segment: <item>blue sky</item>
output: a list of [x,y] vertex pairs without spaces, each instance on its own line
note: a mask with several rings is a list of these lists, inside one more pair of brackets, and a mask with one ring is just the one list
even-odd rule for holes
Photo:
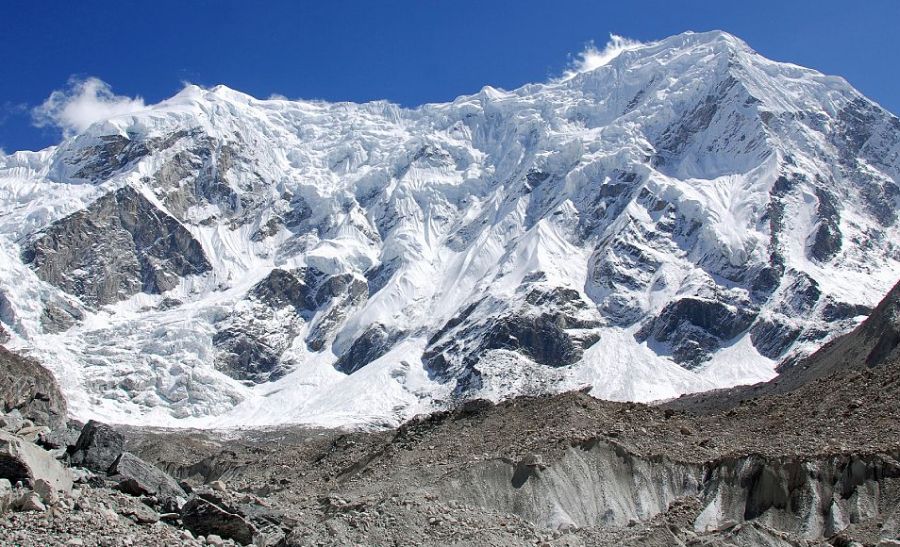
[[388,0],[301,2],[198,0],[131,2],[7,0],[0,7],[0,149],[37,149],[59,142],[61,129],[50,124],[36,128],[32,110],[73,78],[95,77],[107,83],[115,94],[155,103],[176,93],[187,82],[210,86],[221,83],[261,98],[277,93],[293,98],[364,101],[383,98],[408,106],[446,100],[491,85],[507,89],[559,75],[590,40],[602,48],[611,33],[646,42],[689,30],[723,29],[742,38],[761,54],[845,77],[861,91],[895,113],[900,111],[900,0],[837,1],[617,1],[392,1]]

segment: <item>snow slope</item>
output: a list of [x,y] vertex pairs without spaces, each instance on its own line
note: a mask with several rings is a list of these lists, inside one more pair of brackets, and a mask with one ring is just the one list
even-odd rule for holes
[[631,44],[591,70],[510,91],[487,88],[449,103],[406,109],[384,102],[360,104],[257,99],[222,86],[207,90],[192,86],[162,103],[99,123],[47,150],[0,156],[0,319],[13,337],[8,346],[33,354],[57,374],[77,418],[171,426],[245,426],[295,422],[322,425],[394,425],[414,415],[468,397],[502,397],[591,386],[594,397],[643,401],[772,378],[780,361],[789,364],[857,323],[900,276],[896,213],[900,202],[900,121],[838,78],[765,59],[732,35],[684,33],[652,44]]

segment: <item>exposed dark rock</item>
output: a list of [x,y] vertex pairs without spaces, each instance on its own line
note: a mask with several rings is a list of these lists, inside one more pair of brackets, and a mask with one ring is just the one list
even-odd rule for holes
[[130,187],[124,187],[102,197],[87,208],[53,223],[25,247],[22,257],[24,262],[31,265],[41,279],[83,299],[86,303],[103,305],[121,300],[139,292],[157,294],[173,288],[181,276],[203,273],[211,268],[201,246],[178,221],[159,210],[138,192]]
[[815,364],[816,368],[828,372],[846,367],[848,363],[861,362],[869,366],[875,366],[900,358],[900,304],[900,282],[892,289],[871,313],[868,318],[853,331],[828,343],[799,365],[807,369]]
[[159,500],[175,499],[186,496],[184,492],[175,480],[163,471],[128,452],[122,452],[109,469],[109,473],[113,479],[118,481],[118,489],[133,496],[140,496],[149,495],[154,496]]
[[252,331],[244,330],[246,326],[242,325],[220,331],[215,334],[212,341],[214,346],[222,351],[216,362],[217,369],[233,378],[257,384],[275,380],[283,376],[288,371],[281,367],[280,360],[281,355],[288,346],[283,343],[275,348],[267,342],[267,335],[272,334],[256,328]]
[[365,276],[367,280],[368,288],[368,292],[370,297],[382,289],[399,269],[401,264],[399,260],[394,260],[382,263],[366,272]]
[[80,165],[80,169],[74,174],[76,178],[84,179],[99,182],[108,178],[116,172],[126,167],[135,161],[149,154],[150,150],[144,142],[133,140],[127,136],[117,135],[104,135],[99,137],[100,144],[84,148],[75,158],[74,163]]
[[[813,354],[804,358],[791,356],[780,363],[777,368],[779,376],[768,382],[699,394],[683,396],[666,406],[681,409],[690,408],[707,410],[711,408],[726,410],[764,396],[785,394],[795,390],[810,389],[834,376],[839,387],[847,383],[841,375],[851,375],[852,371],[881,366],[896,367],[900,359],[900,282],[892,289],[865,320],[854,330],[830,341]],[[811,335],[804,332],[801,339]],[[828,393],[834,392],[834,388],[829,388]]]
[[84,179],[94,182],[100,182],[133,164],[137,161],[151,153],[167,149],[174,145],[177,141],[194,133],[184,130],[180,130],[165,136],[140,139],[135,135],[103,135],[98,138],[99,144],[88,146],[74,152],[69,163],[76,165],[80,168],[75,174],[76,178]]
[[539,170],[532,169],[525,176],[527,188],[529,191],[535,189],[548,179],[551,175],[549,173]]
[[350,273],[339,274],[328,277],[320,283],[315,294],[315,304],[318,308],[328,303],[337,298],[348,295],[351,301],[357,302],[364,298],[368,292],[367,283]]
[[11,337],[9,333],[7,331],[3,324],[0,324],[0,345],[4,344],[9,341]]
[[258,283],[250,290],[249,295],[275,308],[279,308],[289,305],[293,306],[297,313],[312,311],[311,300],[311,291],[304,278],[305,271],[301,271],[299,276],[285,270],[277,268],[272,270],[267,277]]
[[782,321],[766,319],[759,319],[750,330],[751,341],[759,353],[764,356],[771,359],[776,359],[784,355],[785,353],[801,334],[801,329]]
[[642,292],[648,289],[662,263],[645,249],[634,243],[642,238],[633,224],[623,230],[628,232],[628,237],[610,239],[599,244],[588,264],[589,287],[588,294],[598,305],[599,311],[610,324],[623,327],[631,326],[644,315],[645,311],[631,295],[635,292]]
[[350,347],[334,364],[336,369],[347,374],[351,374],[387,353],[399,337],[401,333],[389,331],[385,326],[376,323],[367,330],[352,343]]
[[477,308],[481,301],[470,304],[457,315],[452,318],[431,337],[428,342],[429,347],[434,345],[449,332],[463,323]]
[[851,304],[843,302],[835,301],[829,297],[822,309],[822,318],[827,321],[831,322],[844,320],[862,316],[867,316],[872,312],[872,308],[868,306],[860,304]]
[[162,299],[157,307],[158,310],[162,311],[172,309],[180,306],[184,303],[181,299],[167,297]]
[[862,187],[862,192],[865,199],[867,208],[872,215],[880,222],[882,226],[889,227],[894,225],[897,220],[897,216],[898,204],[900,204],[900,187],[895,183],[888,181],[882,182],[870,181]]
[[44,425],[54,429],[65,427],[67,410],[66,401],[52,373],[33,360],[18,355],[0,347],[0,402],[3,412],[18,410],[22,416],[37,425]]
[[217,142],[209,137],[200,138],[196,147],[176,154],[155,173],[153,186],[167,208],[181,220],[185,220],[189,209],[194,206],[210,204],[215,206],[227,216],[231,216],[245,207],[241,197],[231,186],[226,178],[229,170],[233,167],[237,153],[230,144]]
[[266,221],[265,224],[261,225],[250,237],[251,241],[260,242],[277,234],[280,229],[283,225],[283,220],[279,217],[275,216]]
[[819,187],[815,192],[818,201],[817,210],[818,224],[809,250],[811,257],[820,262],[826,262],[835,256],[840,250],[842,246],[842,236],[840,230],[840,217],[836,206],[834,196]]
[[290,347],[304,323],[312,320],[318,311],[322,311],[309,329],[306,341],[312,351],[322,351],[352,307],[364,301],[368,293],[365,281],[356,275],[348,273],[329,276],[313,268],[302,268],[295,271],[275,269],[247,293],[248,307],[234,313],[220,325],[221,330],[214,335],[213,345],[222,351],[217,360],[217,368],[234,378],[253,383],[261,383],[278,379],[290,370],[281,360],[282,355]]
[[308,347],[313,351],[320,351],[332,340],[336,332],[352,309],[364,303],[368,296],[368,289],[366,281],[353,274],[340,274],[323,279],[316,290],[314,302],[317,308],[326,310],[311,327],[306,339]]
[[749,328],[757,315],[754,310],[726,304],[718,301],[695,298],[683,298],[667,305],[658,316],[644,326],[635,336],[639,341],[649,340],[667,345],[662,350],[671,352],[672,358],[686,368],[695,368],[707,360],[712,352],[720,348],[723,344]]
[[110,426],[91,420],[84,427],[73,449],[71,460],[74,465],[83,467],[99,473],[107,473],[122,453],[124,448],[124,437]]
[[768,223],[769,233],[769,258],[768,265],[755,274],[751,287],[757,297],[765,298],[777,288],[785,271],[785,261],[781,241],[784,230],[785,198],[804,180],[804,176],[800,174],[782,174],[775,181],[769,193],[770,199],[766,209],[766,213],[761,220]]
[[43,330],[48,333],[58,333],[67,330],[79,322],[84,318],[84,314],[75,306],[64,300],[52,300],[46,304],[43,310],[40,320]]
[[480,388],[482,379],[477,367],[482,356],[493,350],[510,350],[545,366],[558,367],[574,363],[581,359],[583,352],[599,339],[596,329],[602,325],[593,307],[587,304],[578,291],[563,287],[551,287],[536,285],[543,280],[543,275],[535,275],[523,281],[520,291],[524,293],[523,303],[517,311],[483,322],[472,314],[481,306],[490,307],[497,304],[487,299],[470,304],[458,315],[452,318],[430,338],[423,354],[422,361],[431,376],[441,381],[457,381],[454,396],[462,396],[468,391]]
[[780,311],[791,317],[809,314],[814,309],[822,295],[818,282],[804,272],[791,272],[795,277],[794,281],[786,288],[784,297],[780,305]]
[[290,370],[280,359],[291,345],[304,322],[311,321],[318,311],[323,310],[310,327],[306,341],[311,351],[319,351],[324,348],[346,316],[350,308],[365,300],[368,294],[366,283],[359,276],[349,273],[329,276],[313,268],[302,268],[293,272],[276,268],[247,293],[249,307],[235,312],[220,326],[221,330],[214,335],[213,344],[222,351],[216,363],[219,369],[234,378],[254,383],[261,383],[278,379]]
[[[290,345],[302,320],[309,319],[314,309],[312,290],[307,282],[309,275],[305,269],[294,272],[279,269],[275,269],[248,292],[247,298],[251,304],[249,311],[234,313],[227,321],[227,326],[213,336],[213,345],[222,351],[217,359],[217,368],[235,379],[256,383],[276,380],[288,371],[281,363],[281,356]],[[275,313],[287,307],[291,308],[290,318],[274,322]]]
[[187,502],[181,511],[181,518],[185,527],[196,535],[208,536],[214,534],[226,539],[231,539],[243,545],[250,544],[256,531],[255,527],[242,516],[229,511],[217,504],[199,497],[195,497]]
[[[4,323],[12,329],[13,329],[16,323],[16,315],[12,305],[8,297],[4,291],[0,288],[0,323]],[[0,328],[4,328],[2,324],[0,324]],[[4,343],[1,340],[0,343]]]
[[291,197],[289,204],[289,209],[282,216],[285,227],[294,231],[301,231],[305,224],[312,216],[312,210],[308,203],[299,194]]
[[578,339],[566,332],[568,326],[565,315],[543,314],[535,316],[522,316],[512,315],[495,320],[485,334],[480,350],[505,349],[519,352],[544,365],[557,367],[571,364],[581,359],[584,350],[592,345],[599,338],[595,335]]

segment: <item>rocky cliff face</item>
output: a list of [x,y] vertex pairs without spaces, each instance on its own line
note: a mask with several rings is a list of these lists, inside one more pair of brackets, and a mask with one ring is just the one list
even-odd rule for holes
[[133,188],[127,186],[103,196],[85,209],[54,222],[22,250],[22,261],[31,266],[39,278],[92,305],[102,305],[122,300],[139,292],[160,294],[174,288],[182,276],[201,274],[211,268],[201,246],[182,225],[173,218],[157,208]]
[[1,320],[13,346],[37,349],[66,381],[79,417],[99,410],[124,422],[266,424],[288,420],[319,424],[394,423],[459,398],[492,398],[592,385],[595,397],[652,401],[686,392],[770,379],[782,359],[799,360],[835,335],[853,328],[900,274],[896,211],[900,201],[900,121],[837,78],[764,59],[735,37],[716,32],[680,35],[623,52],[605,65],[566,79],[504,91],[489,88],[449,103],[406,109],[382,102],[358,105],[258,99],[224,88],[190,88],[142,112],[102,122],[48,150],[0,157]]

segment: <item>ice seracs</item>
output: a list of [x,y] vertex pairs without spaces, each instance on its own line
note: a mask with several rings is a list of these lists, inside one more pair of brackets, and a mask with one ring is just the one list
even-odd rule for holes
[[0,318],[14,348],[33,354],[55,371],[77,417],[162,425],[256,425],[291,422],[330,425],[389,425],[464,397],[499,397],[591,386],[593,396],[644,401],[773,377],[777,363],[802,356],[855,325],[900,275],[897,216],[900,193],[900,121],[841,80],[808,69],[765,59],[732,35],[714,32],[681,34],[650,44],[629,44],[602,63],[559,80],[506,91],[488,88],[448,103],[405,109],[383,101],[363,104],[257,99],[222,86],[207,90],[192,85],[158,105],[96,123],[53,149],[0,156]]

